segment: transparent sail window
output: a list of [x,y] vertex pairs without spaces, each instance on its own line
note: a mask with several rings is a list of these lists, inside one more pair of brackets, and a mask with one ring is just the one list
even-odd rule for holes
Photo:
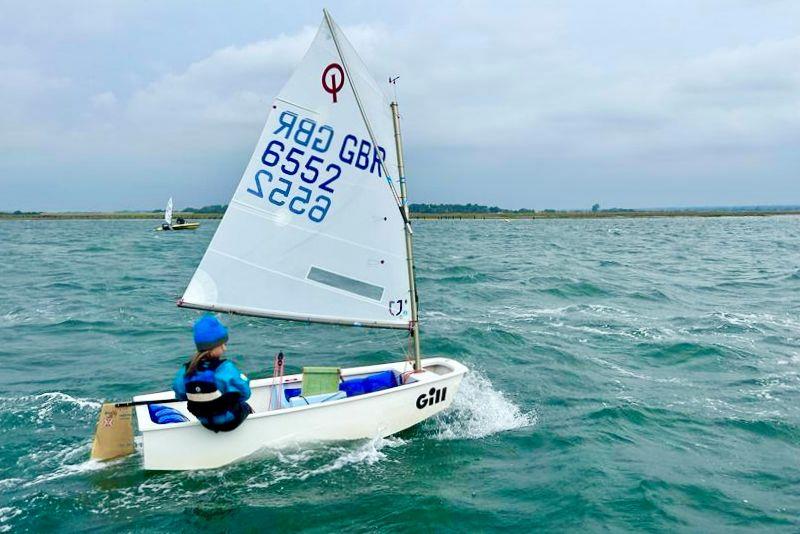
[[384,288],[365,282],[334,273],[317,267],[312,266],[307,275],[307,279],[370,299],[377,301],[381,301],[384,292]]

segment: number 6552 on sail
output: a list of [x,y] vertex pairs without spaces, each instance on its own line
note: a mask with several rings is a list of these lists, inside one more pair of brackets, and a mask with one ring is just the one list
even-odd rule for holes
[[[274,186],[267,194],[267,201],[277,206],[287,206],[292,213],[299,215],[306,214],[311,222],[320,223],[326,217],[331,204],[331,199],[325,195],[317,195],[314,199],[314,205],[308,207],[312,194],[312,190],[304,186],[299,186],[293,189],[293,182],[283,177],[279,177],[275,182]],[[273,183],[273,176],[268,170],[260,170],[254,175],[255,189],[248,187],[247,192],[259,198],[264,198],[265,193],[261,179],[265,178],[267,183]]]

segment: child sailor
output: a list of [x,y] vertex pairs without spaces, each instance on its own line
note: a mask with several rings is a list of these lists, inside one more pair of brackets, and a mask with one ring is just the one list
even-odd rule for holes
[[228,331],[215,316],[208,314],[202,317],[194,324],[193,331],[197,352],[177,373],[173,381],[173,389],[177,399],[187,400],[187,408],[203,426],[216,432],[233,430],[239,426],[253,410],[246,402],[251,394],[248,377],[239,371],[233,362],[222,358],[227,348]]

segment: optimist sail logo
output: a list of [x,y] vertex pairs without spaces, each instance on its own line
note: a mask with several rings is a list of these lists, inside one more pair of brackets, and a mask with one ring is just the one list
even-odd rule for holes
[[342,66],[337,63],[331,63],[322,71],[322,87],[327,93],[331,94],[333,103],[337,103],[337,93],[340,92],[344,85],[344,72]]

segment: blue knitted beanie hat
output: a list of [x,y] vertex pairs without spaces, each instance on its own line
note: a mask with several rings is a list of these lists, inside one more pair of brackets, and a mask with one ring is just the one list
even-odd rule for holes
[[207,351],[219,346],[228,341],[228,330],[214,315],[206,314],[196,321],[193,328],[194,340],[198,351]]

